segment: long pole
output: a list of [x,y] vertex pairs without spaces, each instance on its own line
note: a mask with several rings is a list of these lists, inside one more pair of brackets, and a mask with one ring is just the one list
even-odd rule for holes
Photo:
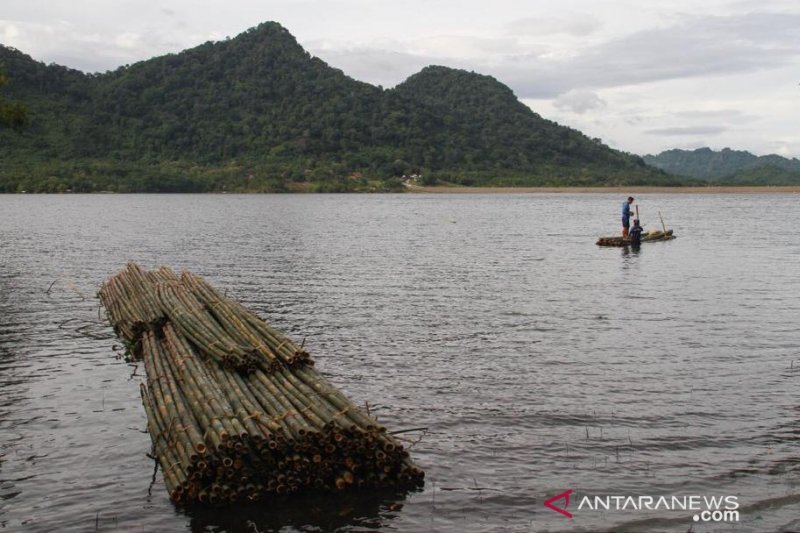
[[667,231],[662,215],[660,209],[658,212],[662,225],[662,227],[665,237],[667,233]]

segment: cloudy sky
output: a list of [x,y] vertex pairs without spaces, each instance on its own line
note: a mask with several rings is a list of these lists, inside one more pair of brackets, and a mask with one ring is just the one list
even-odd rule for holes
[[411,0],[226,0],[2,0],[0,11],[0,43],[20,49],[39,60],[61,64],[89,72],[100,71],[237,34],[265,20],[281,22],[311,53],[355,78],[390,88],[426,65],[439,64],[489,74],[511,87],[519,98],[544,117],[578,129],[618,149],[645,155],[670,148],[727,147],[800,158],[800,3],[796,0],[557,0]]

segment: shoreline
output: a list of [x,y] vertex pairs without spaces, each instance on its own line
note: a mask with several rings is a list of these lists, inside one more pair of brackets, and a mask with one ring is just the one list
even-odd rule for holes
[[455,186],[425,186],[407,185],[407,191],[412,193],[429,194],[455,193],[459,194],[478,193],[476,194],[487,193],[497,194],[508,193],[568,193],[583,194],[590,193],[631,194],[666,193],[689,194],[770,194],[800,193],[800,186],[700,186],[692,187],[680,186],[676,187],[658,186],[635,186],[625,187],[621,186],[599,187],[477,187]]
[[800,185],[786,186],[654,186],[560,187],[476,187],[445,185],[429,186],[421,186],[405,184],[404,189],[391,191],[359,191],[323,192],[311,191],[304,183],[300,186],[294,185],[283,191],[217,191],[195,192],[127,192],[105,191],[81,192],[0,192],[0,196],[23,195],[65,195],[76,194],[80,195],[135,194],[157,195],[182,194],[239,195],[282,194],[403,194],[407,193],[416,194],[796,194],[800,193]]

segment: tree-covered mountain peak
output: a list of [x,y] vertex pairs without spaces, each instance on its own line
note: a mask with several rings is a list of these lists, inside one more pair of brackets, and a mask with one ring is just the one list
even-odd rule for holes
[[409,77],[395,88],[396,92],[405,93],[422,94],[431,98],[468,97],[477,93],[482,96],[499,96],[518,103],[511,89],[493,77],[465,70],[436,65],[425,67],[419,72]]
[[713,183],[760,185],[795,185],[800,183],[800,160],[794,158],[790,159],[774,154],[757,156],[747,151],[724,148],[718,152],[706,147],[691,150],[673,149],[654,155],[647,155],[643,158],[649,164],[672,174],[700,179]]
[[0,55],[12,84],[3,89],[30,108],[30,126],[23,136],[0,130],[0,190],[252,190],[281,189],[297,183],[314,183],[326,190],[345,190],[377,181],[397,184],[403,175],[414,174],[427,178],[466,184],[521,185],[664,183],[669,177],[643,165],[640,159],[612,149],[574,130],[542,118],[517,99],[509,88],[490,76],[442,66],[429,66],[388,91],[353,79],[305,51],[282,25],[268,21],[231,38],[143,61],[103,74],[89,75],[55,65],[47,65],[5,48]]

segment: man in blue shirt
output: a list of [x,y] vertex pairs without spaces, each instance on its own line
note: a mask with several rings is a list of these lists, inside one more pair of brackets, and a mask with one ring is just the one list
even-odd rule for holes
[[622,205],[622,222],[623,230],[622,234],[623,238],[627,238],[629,233],[631,212],[630,207],[634,200],[634,197],[628,197],[626,201]]

